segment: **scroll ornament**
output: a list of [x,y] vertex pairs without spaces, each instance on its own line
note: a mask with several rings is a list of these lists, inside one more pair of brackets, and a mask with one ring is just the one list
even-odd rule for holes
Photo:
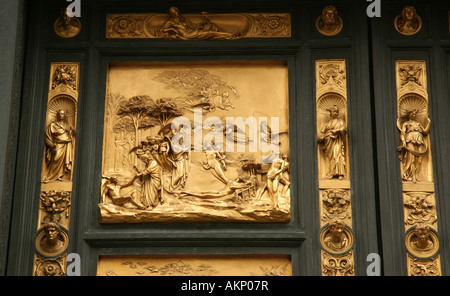
[[349,253],[342,255],[337,256],[333,256],[322,251],[322,274],[326,276],[349,276],[354,275],[353,253],[351,250]]

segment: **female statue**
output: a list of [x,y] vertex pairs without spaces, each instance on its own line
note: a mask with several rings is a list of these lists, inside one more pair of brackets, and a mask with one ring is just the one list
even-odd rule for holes
[[408,115],[408,120],[399,125],[401,145],[398,148],[403,170],[402,179],[406,181],[411,181],[415,182],[420,181],[418,177],[421,167],[422,157],[428,152],[428,148],[425,142],[424,137],[430,132],[430,119],[427,117],[427,123],[425,127],[422,126],[420,122],[416,120],[416,115],[419,110],[411,110]]

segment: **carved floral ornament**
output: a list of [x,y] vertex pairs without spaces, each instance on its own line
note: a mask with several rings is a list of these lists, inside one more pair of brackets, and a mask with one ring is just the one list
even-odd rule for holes
[[143,14],[107,14],[106,38],[155,38],[189,40],[229,40],[245,38],[265,38],[290,37],[291,33],[291,25],[290,14],[276,13],[272,14],[262,13],[213,14],[209,14],[205,11],[200,14],[182,14],[177,7],[170,7],[168,14],[153,13]]
[[439,276],[441,275],[440,268],[439,256],[437,256],[428,260],[421,260],[408,255],[408,263],[409,275],[414,276]]
[[42,257],[38,256],[36,256],[35,262],[35,266],[34,275],[37,276],[64,276],[65,274],[65,269],[64,267],[66,263],[65,256],[61,256],[57,258],[53,259],[46,259]]
[[327,190],[322,190],[322,202],[324,210],[325,210],[322,216],[322,220],[326,221],[330,221],[334,218],[338,218],[342,220],[347,219],[351,220],[351,215],[349,212],[351,201],[350,194],[349,190],[337,189],[331,189]]
[[51,190],[49,191],[42,191],[40,196],[41,204],[40,210],[45,215],[42,219],[41,223],[45,224],[49,222],[54,221],[61,223],[68,220],[70,216],[71,196],[71,192],[60,190]]
[[52,90],[58,87],[63,86],[76,91],[78,87],[78,80],[77,78],[78,66],[73,64],[63,64],[56,67],[53,74],[51,88]]
[[351,251],[346,254],[337,256],[331,255],[325,252],[322,252],[322,274],[325,276],[350,276],[354,275],[353,251]]
[[415,193],[411,192],[409,193],[405,193],[405,200],[404,204],[405,210],[405,225],[416,225],[420,223],[426,223],[429,225],[435,225],[437,221],[436,209],[434,197],[434,194],[430,193],[419,192]]

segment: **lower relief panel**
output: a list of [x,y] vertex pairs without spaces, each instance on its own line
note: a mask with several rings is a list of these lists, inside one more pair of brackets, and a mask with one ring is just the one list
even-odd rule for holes
[[292,276],[292,265],[290,255],[249,255],[244,255],[129,255],[110,255],[100,256],[98,261],[97,272],[97,276]]

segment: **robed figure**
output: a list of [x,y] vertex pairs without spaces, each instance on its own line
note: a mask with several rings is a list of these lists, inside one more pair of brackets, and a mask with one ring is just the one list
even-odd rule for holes
[[318,136],[318,141],[322,146],[322,150],[329,161],[328,174],[328,178],[336,178],[343,179],[345,176],[345,136],[347,131],[345,121],[339,117],[339,109],[336,105],[327,110],[330,112],[330,119],[326,122],[323,125]]
[[138,157],[145,163],[145,169],[136,175],[136,177],[141,177],[142,203],[146,206],[153,208],[160,204],[164,203],[163,193],[162,174],[162,169],[155,159],[150,153],[146,153],[138,150],[137,153]]
[[65,122],[66,114],[64,110],[59,110],[56,115],[56,121],[48,125],[45,135],[46,151],[45,157],[47,166],[47,173],[44,178],[44,182],[57,180],[58,181],[63,181],[63,179],[70,179],[72,171],[73,163],[74,138],[75,132],[71,126]]
[[398,123],[398,127],[400,131],[400,136],[401,144],[398,148],[403,170],[402,179],[406,181],[411,181],[415,182],[419,181],[419,175],[422,165],[422,157],[428,153],[428,147],[425,138],[430,131],[430,119],[427,117],[425,127],[416,119],[417,110],[411,110],[408,115],[408,120],[402,123]]

